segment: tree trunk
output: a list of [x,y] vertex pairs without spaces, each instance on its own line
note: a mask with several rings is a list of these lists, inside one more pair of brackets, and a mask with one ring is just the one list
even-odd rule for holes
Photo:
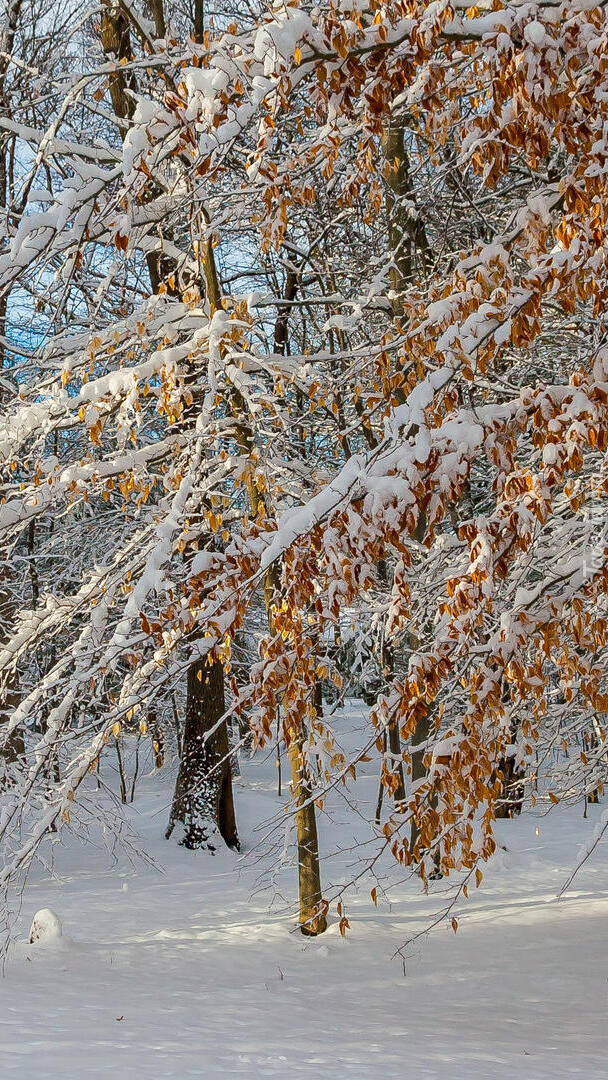
[[[171,813],[166,835],[170,836],[177,821],[184,825],[183,844],[190,848],[197,848],[208,842],[209,837],[217,828],[229,847],[239,847],[233,800],[232,777],[226,721],[222,722],[216,730],[212,730],[224,710],[224,671],[220,661],[211,657],[209,662],[194,663],[188,671],[187,684],[186,717],[182,735],[182,753]],[[128,62],[132,57],[129,21],[116,0],[103,0],[101,31],[102,46],[105,53]],[[119,70],[111,76],[109,84],[112,103],[124,138],[125,124],[133,116],[134,102],[128,91],[136,89],[134,77]],[[151,252],[146,257],[152,291],[156,293],[169,275],[174,274],[177,279],[175,261],[160,252]],[[154,19],[156,35],[163,38],[166,29],[162,0],[150,0],[149,9]],[[215,279],[210,287],[207,272],[207,289],[211,311],[219,305],[219,288],[213,264]],[[184,418],[184,424],[192,424],[196,405],[196,388],[193,387],[195,402]],[[167,291],[179,295],[178,282]]]
[[[19,762],[24,760],[25,748],[23,732],[21,728],[17,728],[8,736],[2,731],[12,711],[18,705],[18,681],[16,672],[8,670],[0,673],[0,790],[13,783]],[[4,565],[0,570],[0,644],[6,640],[11,626],[14,609],[14,601],[5,583],[9,573],[5,555]]]
[[[396,809],[403,812],[405,805],[405,785],[402,756],[401,738],[398,721],[395,719],[388,727],[387,738],[385,734],[385,753],[387,748],[386,742],[391,755],[391,770],[396,777],[397,781],[393,796]],[[385,680],[392,678],[394,674],[395,661],[394,650],[391,644],[385,637],[382,642],[381,656],[382,662],[382,672]],[[385,560],[381,560],[378,566],[379,578],[388,584],[387,568]],[[379,806],[377,814],[378,819],[381,809],[381,800],[379,795]]]
[[11,711],[18,704],[17,679],[14,674],[9,677],[5,677],[0,688],[0,791],[15,782],[19,764],[25,760],[25,746],[23,733],[20,728],[16,729],[7,737],[2,732],[2,728],[7,721]]
[[[315,804],[305,758],[303,732],[301,726],[296,730],[290,730],[288,752],[292,786],[296,810],[296,825],[298,860],[299,908],[299,923],[301,932],[307,936],[317,936],[325,932],[328,925],[322,907],[322,892]],[[273,610],[276,596],[280,596],[280,581],[276,566],[270,566],[266,572],[264,584],[265,603],[269,627],[272,633],[274,629]],[[322,710],[321,683],[316,681],[314,688],[314,703],[317,710]]]
[[424,224],[416,209],[414,188],[409,169],[408,152],[405,143],[406,118],[402,115],[393,116],[382,139],[383,154],[390,169],[387,180],[386,214],[389,245],[393,257],[389,276],[393,294],[393,306],[396,316],[401,312],[400,297],[405,286],[414,280],[417,273],[425,272],[429,251]]
[[[102,0],[100,27],[101,44],[105,55],[127,65],[133,58],[131,46],[129,21],[116,0]],[[123,122],[119,125],[123,139],[126,129],[125,122],[132,118],[135,108],[135,102],[128,91],[136,89],[133,75],[130,71],[116,70],[109,75],[108,82],[111,101],[116,117]]]
[[500,802],[496,803],[495,816],[499,819],[509,819],[520,815],[525,794],[524,780],[525,772],[521,766],[517,766],[513,755],[505,755],[500,762],[499,770],[502,775],[502,796]]
[[[427,770],[424,764],[424,757],[426,750],[426,743],[433,727],[431,715],[427,712],[424,717],[418,720],[411,742],[412,749],[411,760],[411,777],[413,786],[420,780],[426,778]],[[410,842],[410,849],[413,854],[419,837],[419,829],[416,821],[412,819]]]
[[307,936],[317,936],[325,931],[327,927],[326,917],[321,908],[322,900],[318,839],[315,808],[310,782],[307,775],[302,737],[297,733],[293,733],[289,748],[289,757],[292,783],[295,797],[298,859],[299,907],[299,922],[301,932]]
[[226,719],[213,729],[225,712],[224,673],[222,663],[215,659],[196,662],[188,670],[187,704],[183,738],[183,748],[166,838],[170,837],[177,822],[183,826],[182,844],[191,850],[205,846],[214,851],[212,839],[217,828],[228,847],[239,849],[233,797],[230,751]]

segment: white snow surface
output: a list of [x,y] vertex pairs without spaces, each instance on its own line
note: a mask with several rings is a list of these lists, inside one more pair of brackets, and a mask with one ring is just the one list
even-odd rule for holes
[[[321,938],[306,941],[293,929],[294,867],[288,864],[270,881],[262,826],[280,810],[273,756],[260,754],[243,764],[243,776],[236,779],[236,802],[244,852],[191,853],[163,839],[173,778],[171,771],[141,780],[129,818],[162,871],[97,845],[83,846],[68,838],[55,848],[55,874],[35,873],[24,895],[16,934],[22,939],[11,947],[0,986],[0,1077],[4,1080],[94,1080],[114,1075],[129,1080],[208,1080],[309,1077],[318,1080],[414,1080],[431,1077],[447,1080],[598,1080],[607,1076],[608,1046],[607,984],[608,844],[602,840],[561,901],[555,898],[582,850],[591,842],[604,808],[592,805],[585,821],[580,807],[555,809],[547,816],[535,813],[498,825],[499,849],[475,894],[457,906],[458,933],[445,924],[409,948],[405,966],[394,951],[444,905],[446,882],[437,882],[426,897],[414,879],[393,890],[391,906],[371,903],[368,881],[346,905],[352,929],[341,939],[335,921]],[[347,848],[364,827],[345,801],[327,802],[335,824],[320,817],[321,849]],[[48,904],[70,934],[58,950],[25,943],[32,914]],[[373,804],[377,791],[377,763],[368,763],[356,791]],[[352,873],[352,852],[326,867],[326,877]]]

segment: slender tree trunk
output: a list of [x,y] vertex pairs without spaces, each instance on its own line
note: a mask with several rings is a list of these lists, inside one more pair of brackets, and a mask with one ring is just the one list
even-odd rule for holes
[[[390,751],[392,772],[396,777],[397,781],[393,796],[395,805],[398,810],[403,810],[405,803],[405,785],[402,756],[401,738],[398,721],[394,720],[388,727],[385,742],[385,753],[387,748],[387,742]],[[382,666],[384,678],[388,680],[394,675],[395,659],[393,647],[387,639],[383,637],[381,653]],[[381,560],[378,566],[379,577],[388,584],[388,570],[385,560]],[[381,811],[381,801],[379,796],[378,818]]]
[[[590,728],[583,733],[582,742],[584,753],[590,756],[597,756],[592,753],[605,743],[604,734],[596,718],[594,718]],[[599,803],[600,797],[600,788],[597,786],[589,790],[585,789],[585,811],[584,816],[587,817],[587,804],[595,804]]]
[[[7,736],[3,730],[13,709],[18,705],[18,680],[16,672],[8,670],[0,673],[0,790],[14,782],[19,763],[23,761],[25,756],[25,747],[22,728],[17,728]],[[4,561],[0,566],[0,644],[7,639],[13,619],[14,609],[14,600],[7,585],[9,566],[4,555]]]
[[155,768],[159,769],[163,767],[164,763],[164,731],[157,714],[156,708],[153,706],[148,710],[147,719],[147,724],[151,735],[155,762]]
[[[427,770],[424,764],[424,755],[426,751],[426,743],[433,727],[432,718],[428,712],[418,720],[412,740],[411,768],[412,786],[427,776]],[[419,836],[419,830],[417,822],[413,820],[411,825],[410,850],[414,854]]]
[[402,113],[392,117],[382,140],[383,155],[390,169],[387,180],[386,214],[389,245],[392,256],[392,262],[389,276],[393,293],[393,308],[397,317],[400,313],[400,296],[405,286],[415,279],[417,273],[425,272],[429,251],[427,237],[423,221],[416,209],[414,188],[410,174],[408,149],[405,144],[406,118]]
[[[296,825],[298,860],[299,922],[302,933],[307,936],[317,936],[325,931],[327,926],[326,918],[322,911],[322,892],[316,812],[305,758],[303,732],[292,730],[288,752],[292,786],[296,808]],[[285,354],[288,343],[289,307],[281,307],[275,324],[273,348],[276,353]],[[265,601],[269,627],[273,630],[272,606],[275,593],[280,594],[279,574],[272,567],[265,577]],[[288,302],[295,298],[298,288],[298,274],[290,269],[287,274],[285,283],[284,300]],[[314,686],[314,705],[317,715],[321,716],[323,711],[322,684],[318,679]],[[257,514],[259,496],[253,488],[249,495],[253,510]]]
[[[326,917],[322,910],[322,892],[316,812],[306,760],[302,727],[290,731],[288,753],[295,806],[298,862],[299,906],[299,923],[301,932],[307,936],[318,936],[327,929]],[[274,630],[273,607],[276,598],[280,598],[280,582],[276,567],[271,566],[266,573],[264,585],[265,603],[270,631]],[[318,690],[320,683],[315,685],[315,707],[319,708]]]
[[[389,278],[393,295],[392,303],[395,320],[399,318],[402,309],[401,297],[407,284],[413,281],[418,271],[425,271],[429,249],[424,223],[416,211],[415,192],[410,173],[408,152],[405,142],[406,118],[403,113],[392,117],[382,138],[382,152],[389,170],[387,178],[386,215],[388,242],[391,255]],[[401,741],[398,722],[389,726],[384,738],[384,753],[389,749],[397,779],[394,800],[397,808],[405,806],[405,782],[403,769]],[[412,782],[424,776],[423,752],[412,754]],[[382,659],[386,675],[392,674],[394,664],[393,652],[389,643],[384,641]],[[417,728],[412,741],[414,746],[428,739],[427,723],[420,723]],[[380,822],[383,799],[383,785],[381,779],[376,810],[376,822]],[[380,578],[386,578],[386,566],[382,560],[378,568]],[[369,444],[374,445],[376,441],[372,433],[365,435]],[[419,530],[421,540],[424,533],[425,523]],[[413,825],[412,848],[416,838]],[[398,395],[404,399],[403,390]]]
[[[392,118],[382,139],[383,154],[390,169],[387,180],[386,210],[388,239],[392,260],[389,276],[393,294],[392,302],[395,319],[399,318],[402,310],[401,297],[406,286],[414,280],[417,274],[425,272],[429,254],[429,246],[424,223],[416,208],[415,191],[410,172],[408,149],[406,145],[406,115],[398,112]],[[426,776],[424,763],[425,745],[432,728],[432,719],[428,713],[419,719],[412,737],[412,754],[411,773],[412,785]],[[399,729],[394,725],[387,733],[392,756],[401,755]],[[411,822],[410,850],[414,853],[419,839],[419,830],[416,821]],[[426,528],[426,516],[421,512],[415,539],[422,541]],[[402,774],[398,786],[404,782]],[[406,795],[403,784],[403,800]]]
[[[495,809],[495,816],[499,819],[508,819],[520,815],[525,794],[524,780],[525,776],[525,770],[518,766],[513,755],[504,755],[499,764],[499,770],[502,775],[502,796]],[[512,731],[513,737],[517,732],[517,725]]]
[[326,918],[321,909],[322,897],[317,826],[314,802],[312,798],[312,791],[305,764],[303,741],[299,733],[293,733],[289,748],[289,757],[292,783],[295,795],[298,860],[299,907],[299,922],[301,932],[307,936],[317,936],[325,931],[327,926]]

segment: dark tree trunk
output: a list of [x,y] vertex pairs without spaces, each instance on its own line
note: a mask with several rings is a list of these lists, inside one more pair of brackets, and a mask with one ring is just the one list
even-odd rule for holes
[[25,760],[25,747],[23,733],[21,728],[17,728],[8,736],[1,730],[7,721],[10,711],[18,704],[17,682],[16,675],[5,677],[0,687],[0,790],[16,781],[19,764]]
[[525,771],[517,764],[513,755],[503,757],[498,770],[502,775],[502,793],[500,801],[496,804],[495,816],[499,819],[509,819],[520,815],[525,794]]
[[[16,672],[8,670],[0,673],[0,790],[15,781],[18,764],[24,760],[25,754],[24,736],[22,728],[16,729],[8,736],[3,729],[12,711],[18,705],[18,680]],[[13,605],[14,601],[5,583],[10,571],[7,562],[0,571],[0,643],[4,643],[10,631],[14,610]]]
[[[412,787],[427,776],[427,769],[424,763],[424,759],[427,748],[426,744],[433,728],[433,722],[429,712],[425,711],[418,720],[411,741],[411,773]],[[420,834],[418,823],[412,819],[410,842],[410,848],[415,862],[419,861],[421,852],[416,850]]]
[[[388,727],[388,746],[391,756],[391,768],[397,780],[396,787],[394,791],[394,800],[396,808],[402,811],[405,806],[405,785],[403,767],[401,740],[398,720],[393,720]],[[385,639],[382,645],[382,663],[384,679],[389,680],[394,674],[395,658],[393,649],[390,643]],[[386,576],[386,565],[382,562],[379,566],[379,572],[381,578]]]
[[396,316],[401,313],[400,298],[406,285],[425,272],[429,256],[429,247],[424,224],[415,207],[416,199],[415,190],[410,173],[408,150],[405,142],[406,116],[393,116],[382,138],[383,154],[390,168],[387,179],[386,208],[388,237],[392,256],[389,278],[394,295],[393,304]]
[[[109,57],[128,64],[133,58],[131,45],[129,21],[124,11],[112,0],[102,0],[100,31],[101,43],[104,53]],[[135,78],[130,70],[114,70],[108,77],[109,90],[113,108],[117,118],[123,122],[131,119],[135,109],[135,101],[129,92],[136,89]],[[123,138],[126,129],[124,122],[121,128]]]
[[156,710],[153,706],[148,710],[147,719],[148,728],[152,739],[152,744],[154,752],[155,768],[159,769],[163,767],[164,763],[164,732],[162,726],[159,721]]
[[186,717],[183,734],[183,748],[168,828],[165,836],[169,838],[177,822],[183,826],[182,844],[190,850],[206,846],[213,850],[213,836],[217,828],[228,847],[239,848],[233,797],[229,739],[226,720],[219,721],[225,710],[223,666],[219,660],[213,658],[211,662],[201,661],[191,665],[188,672]]
[[[590,755],[600,746],[600,740],[596,731],[592,729],[583,733],[583,749],[586,754]],[[585,817],[587,813],[587,804],[595,804],[599,803],[600,791],[598,787],[594,787],[590,790],[585,790]]]

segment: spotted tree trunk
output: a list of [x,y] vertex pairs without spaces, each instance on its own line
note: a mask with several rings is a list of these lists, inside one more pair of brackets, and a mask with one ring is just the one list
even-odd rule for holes
[[170,837],[177,823],[182,826],[181,843],[190,850],[205,846],[214,851],[214,837],[219,833],[229,847],[239,849],[239,844],[234,807],[229,740],[226,719],[218,723],[225,711],[224,674],[221,662],[212,659],[210,663],[201,661],[191,665],[188,674],[186,717],[183,734],[183,749],[166,837]]

